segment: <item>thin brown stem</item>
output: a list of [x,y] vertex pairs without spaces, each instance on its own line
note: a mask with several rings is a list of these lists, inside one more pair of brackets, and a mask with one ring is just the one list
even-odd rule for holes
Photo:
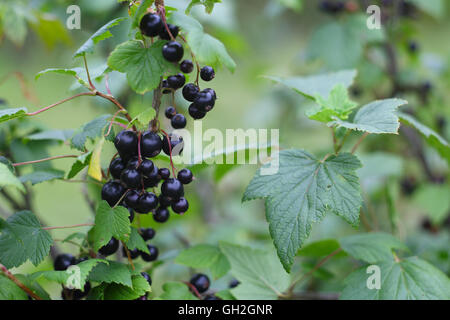
[[88,67],[87,60],[85,55],[83,55],[83,58],[86,72],[88,80],[90,86],[92,91],[96,90],[96,89],[91,80],[91,79]]
[[0,264],[0,269],[5,275],[7,277],[16,284],[16,285],[30,296],[36,300],[42,300],[42,298],[36,294],[29,288],[26,286],[19,280],[2,264]]
[[48,227],[44,227],[41,229],[46,230],[62,229],[73,228],[89,226],[93,226],[96,225],[91,223],[87,223],[85,224],[80,224],[68,226],[64,226]]
[[25,165],[37,163],[54,160],[56,159],[71,158],[76,158],[80,156],[78,155],[61,155],[63,156],[58,156],[50,157],[42,159],[29,161],[26,162],[14,163],[11,165],[15,167]]
[[368,132],[365,132],[356,143],[352,149],[351,152],[351,154],[354,154],[359,146],[362,142],[369,134]]
[[131,255],[128,248],[127,247],[123,241],[122,242],[123,247],[126,252],[128,261],[132,268],[132,270],[135,270],[135,267],[131,257]]
[[28,113],[25,114],[28,116],[33,116],[48,110],[61,104],[76,98],[82,96],[93,96],[96,94],[93,92],[83,92],[59,101],[53,104],[34,112]]

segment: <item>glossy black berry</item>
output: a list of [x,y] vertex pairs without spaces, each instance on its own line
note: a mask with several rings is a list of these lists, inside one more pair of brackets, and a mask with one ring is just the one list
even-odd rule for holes
[[149,262],[155,261],[157,258],[159,253],[157,247],[156,247],[152,245],[148,244],[147,247],[149,251],[149,253],[141,252],[140,253],[141,256],[144,261]]
[[215,100],[213,96],[210,92],[203,91],[198,93],[196,98],[194,101],[194,105],[200,110],[206,112],[210,111],[214,106],[215,102]]
[[229,288],[231,288],[229,289],[237,287],[240,283],[237,279],[232,279],[229,284]]
[[137,211],[140,213],[148,213],[157,207],[158,203],[158,198],[154,193],[150,192],[144,192],[139,198],[138,203],[138,207]]
[[161,179],[165,180],[169,178],[170,178],[170,170],[167,168],[160,168],[158,171],[158,175],[159,175]]
[[163,144],[160,136],[156,133],[151,131],[147,131],[142,135],[141,140],[141,152],[144,157],[149,157],[149,158],[157,156],[161,151],[162,145]]
[[168,94],[172,92],[172,90],[170,88],[167,80],[163,80],[162,83],[162,89],[163,87],[162,93],[164,94]]
[[205,81],[211,81],[215,76],[215,72],[213,68],[209,66],[206,66],[201,69],[200,74],[201,79]]
[[119,242],[117,239],[113,238],[111,238],[111,240],[104,246],[99,249],[99,253],[103,255],[104,256],[108,256],[113,254],[118,250],[119,246]]
[[184,115],[182,114],[176,114],[176,115],[172,117],[171,122],[172,127],[175,129],[182,129],[186,127],[187,121]]
[[[140,251],[136,248],[132,250],[128,249],[128,250],[130,254],[131,259],[137,259],[135,258],[139,257],[140,252],[138,252]],[[122,247],[122,253],[123,257],[128,257],[127,254],[125,247]]]
[[163,56],[167,61],[172,62],[177,62],[181,60],[184,54],[184,50],[182,45],[179,43],[175,41],[171,41],[169,42],[163,46],[162,51]]
[[125,203],[123,202],[119,205],[125,208],[129,211],[129,219],[131,223],[134,219],[134,215],[135,216],[133,208],[132,208]]
[[174,212],[179,214],[183,214],[184,213],[188,210],[189,206],[189,204],[187,200],[183,197],[180,197],[176,202],[172,203],[171,207]]
[[214,100],[218,99],[217,98],[217,96],[215,90],[214,90],[211,88],[207,88],[201,91],[206,92],[208,92],[212,95]]
[[146,280],[149,284],[150,285],[152,284],[152,280],[149,274],[145,272],[141,272],[141,274]]
[[54,262],[54,269],[57,271],[62,271],[66,270],[69,266],[73,265],[76,263],[76,259],[73,255],[69,254],[61,254],[57,256]]
[[[174,37],[172,38],[176,38],[179,32],[179,27],[175,25],[169,23],[167,25],[171,34]],[[160,33],[159,32],[159,37],[164,40],[171,40],[171,38],[165,26],[163,26],[163,27]]]
[[187,83],[183,88],[182,92],[184,99],[186,99],[188,101],[193,102],[196,98],[200,90],[199,89],[196,85],[192,83]]
[[125,189],[120,182],[110,181],[105,184],[102,188],[101,194],[102,200],[106,200],[111,207],[112,207],[117,204],[125,192]]
[[145,241],[147,241],[153,239],[156,233],[154,229],[152,228],[140,228],[139,231],[140,234],[144,240]]
[[127,168],[122,172],[121,177],[121,182],[125,184],[127,188],[131,189],[133,188],[137,188],[141,186],[141,179],[142,177],[140,172],[136,169]]
[[[170,151],[172,152],[172,156],[180,155],[182,153],[183,149],[183,138],[180,136],[174,136],[171,134],[169,134],[169,138],[170,139],[168,140],[166,136],[163,137],[163,150],[166,155],[170,155]],[[170,149],[169,146],[169,141],[170,140]]]
[[126,168],[135,169],[137,169],[139,165],[139,160],[138,156],[133,156],[135,157],[130,158],[128,162],[126,164]]
[[85,256],[86,257],[81,257],[77,259],[76,258],[75,265],[76,265],[82,262],[89,260],[89,257]]
[[167,79],[167,80],[169,87],[174,89],[175,90],[179,89],[179,88],[183,87],[186,81],[185,77],[182,73],[178,73],[180,74],[169,76]]
[[165,196],[161,194],[159,197],[159,203],[161,207],[167,208],[168,207],[172,205],[173,199],[171,197]]
[[189,107],[188,110],[189,114],[194,120],[198,120],[203,118],[206,116],[206,112],[205,111],[201,111],[196,105],[192,103]]
[[193,61],[185,59],[187,60],[183,60],[180,64],[180,70],[184,73],[191,73],[193,71],[194,67]]
[[140,29],[143,34],[149,37],[153,37],[158,35],[162,30],[164,26],[161,18],[158,14],[149,13],[145,15],[141,18],[140,25]]
[[202,274],[196,274],[191,278],[190,282],[196,289],[199,293],[203,293],[207,291],[208,290],[210,285],[210,281],[208,277],[206,275]]
[[170,106],[166,108],[165,113],[166,118],[170,119],[177,113],[175,108],[172,106]]
[[159,169],[154,165],[153,171],[149,174],[143,178],[144,186],[145,188],[156,187],[160,181],[161,179],[161,177],[159,175]]
[[184,195],[184,191],[183,184],[177,179],[173,178],[169,178],[162,183],[161,188],[161,193],[165,196],[166,196],[170,197],[174,199],[178,199]]
[[141,161],[141,163],[138,168],[139,172],[140,172],[145,176],[147,176],[151,175],[154,170],[154,162],[148,159],[145,159]]
[[135,209],[138,208],[138,201],[140,194],[137,190],[130,190],[126,195],[124,199],[124,201],[128,207]]
[[138,140],[137,136],[135,132],[130,130],[124,130],[120,132],[119,132],[116,137],[114,143],[115,147],[123,159],[124,157],[128,159],[133,156],[137,154]]
[[116,158],[110,162],[109,171],[112,177],[116,179],[120,179],[120,176],[122,172],[125,168],[125,164],[123,162],[121,158]]
[[193,175],[191,171],[189,169],[185,168],[178,172],[177,179],[183,184],[189,184],[193,179]]
[[162,223],[166,222],[169,218],[170,214],[168,209],[163,207],[158,207],[153,214],[153,219],[157,222]]
[[75,289],[72,294],[74,300],[79,300],[87,296],[89,293],[91,289],[91,284],[88,282],[86,282],[83,288],[83,290]]

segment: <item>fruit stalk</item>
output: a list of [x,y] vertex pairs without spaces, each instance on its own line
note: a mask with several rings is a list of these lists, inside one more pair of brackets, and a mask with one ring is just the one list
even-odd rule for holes
[[2,264],[0,264],[0,268],[1,270],[5,275],[7,277],[16,284],[16,285],[30,296],[36,300],[42,300],[42,298],[35,294],[32,290],[27,287],[19,280]]

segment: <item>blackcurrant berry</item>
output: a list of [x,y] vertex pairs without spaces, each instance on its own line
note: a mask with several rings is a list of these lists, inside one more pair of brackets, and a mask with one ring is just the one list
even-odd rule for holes
[[166,222],[169,218],[170,214],[168,209],[163,207],[158,207],[153,214],[153,217],[154,221],[161,223],[162,223]]
[[184,73],[191,73],[193,71],[194,67],[194,65],[192,61],[190,60],[183,60],[180,65],[180,70]]
[[148,176],[151,175],[154,170],[154,162],[148,159],[144,159],[141,163],[138,168],[139,172],[141,172],[144,176]]
[[158,198],[154,193],[150,192],[145,192],[139,197],[138,204],[138,210],[136,210],[140,213],[148,213],[152,210],[156,208],[158,204]]
[[[175,25],[171,24],[167,24],[167,28],[168,27],[171,34],[172,34],[173,38],[176,38],[179,32],[179,27]],[[164,40],[171,40],[171,38],[165,26],[164,25],[162,29],[159,33],[159,37]]]
[[159,171],[157,167],[155,165],[150,175],[145,176],[143,180],[144,184],[144,188],[156,187],[160,181],[161,179],[161,177],[159,175]]
[[[140,252],[139,251],[136,247],[135,249],[128,249],[128,250],[130,254],[131,259],[137,259],[135,258],[139,257]],[[127,254],[125,247],[122,247],[122,253],[123,257],[128,257]]]
[[[166,155],[170,155],[170,151],[172,152],[172,156],[176,156],[181,154],[183,150],[183,138],[180,136],[174,136],[171,134],[169,134],[169,138],[170,139],[168,140],[166,136],[164,134],[163,140],[163,144],[162,148],[164,152]],[[170,149],[169,146],[169,140],[171,141],[170,142]]]
[[145,241],[146,241],[150,240],[154,238],[156,232],[155,231],[153,228],[140,228],[139,231],[140,234],[144,240]]
[[163,46],[162,51],[163,56],[167,61],[172,62],[177,62],[181,60],[184,54],[184,50],[182,45],[179,43],[175,41],[171,41],[169,42]]
[[210,281],[208,277],[206,275],[202,274],[196,274],[191,278],[190,282],[196,289],[199,293],[203,293],[207,291],[208,290],[210,285]]
[[125,188],[118,182],[112,181],[110,181],[105,184],[102,188],[101,194],[102,200],[106,200],[111,207],[112,207],[117,204],[117,203],[121,198],[125,192]]
[[171,124],[174,129],[182,129],[186,127],[187,121],[184,115],[182,114],[176,114],[171,120]]
[[69,254],[61,254],[57,256],[54,262],[54,269],[57,271],[62,271],[66,270],[69,266],[73,265],[76,263],[76,259],[73,255]]
[[75,265],[76,265],[82,262],[89,260],[89,257],[85,256],[86,257],[81,257],[77,259],[76,258]]
[[194,120],[198,120],[203,118],[206,116],[206,112],[199,110],[199,108],[193,103],[189,106],[188,111],[190,115]]
[[177,179],[173,178],[169,178],[162,183],[161,188],[161,193],[165,196],[166,196],[170,197],[174,199],[178,199],[184,195],[184,191],[183,184]]
[[139,158],[137,156],[133,156],[126,164],[126,168],[133,169],[137,169],[139,165]]
[[171,119],[175,114],[176,116],[176,109],[172,106],[170,106],[166,108],[165,113],[166,118]]
[[240,283],[237,279],[232,279],[229,284],[229,288],[231,288],[229,289],[237,287]]
[[149,37],[153,37],[159,34],[162,30],[164,26],[163,27],[163,22],[160,16],[156,14],[151,13],[147,13],[149,14],[144,15],[141,20],[140,23],[140,29],[143,34]]
[[119,246],[119,242],[117,239],[113,238],[111,238],[111,240],[104,246],[99,249],[99,253],[103,255],[104,256],[108,256],[113,254],[118,250]]
[[150,285],[152,284],[152,280],[149,274],[145,272],[141,272],[141,274],[146,280],[149,284]]
[[175,90],[179,89],[179,88],[183,87],[186,81],[185,77],[182,73],[178,73],[180,74],[169,76],[167,79],[167,80],[169,87],[174,89]]
[[130,190],[126,195],[124,199],[124,201],[129,207],[134,209],[138,208],[138,200],[140,195],[138,191],[136,190]]
[[215,100],[213,96],[210,92],[201,91],[203,92],[199,92],[195,100],[194,101],[194,105],[200,110],[205,112],[209,111],[214,107],[215,101]]
[[165,180],[169,178],[170,178],[170,170],[167,168],[160,168],[158,172],[158,176],[159,175],[161,179]]
[[215,90],[214,90],[211,88],[207,88],[201,91],[205,92],[209,92],[212,95],[214,100],[217,100],[217,96]]
[[121,177],[121,182],[125,184],[127,188],[131,189],[133,188],[137,188],[142,185],[141,184],[141,178],[142,178],[141,174],[137,169],[133,169],[127,168],[122,172]]
[[129,206],[125,203],[123,203],[119,205],[125,208],[129,211],[129,220],[131,223],[134,219],[135,213],[134,215],[134,210]]
[[120,132],[119,132],[115,139],[114,144],[117,150],[123,159],[124,156],[128,159],[133,156],[137,154],[138,140],[137,136],[135,132],[130,130],[124,130]]
[[172,205],[173,199],[171,197],[165,196],[161,194],[159,197],[159,203],[161,207],[167,208],[168,207]]
[[183,214],[184,213],[188,210],[189,206],[189,204],[187,200],[183,197],[180,197],[176,202],[172,203],[171,207],[174,212],[179,214]]
[[163,87],[162,93],[164,94],[168,94],[172,92],[172,89],[171,91],[168,83],[167,80],[163,80],[162,83],[162,89]]
[[141,140],[141,152],[144,157],[154,157],[158,155],[161,151],[162,145],[162,141],[160,137],[157,133],[151,131],[147,131],[142,135]]
[[193,175],[190,169],[185,168],[181,170],[178,173],[177,177],[179,181],[183,184],[189,184],[193,179]]
[[91,284],[88,282],[86,282],[82,290],[77,289],[73,290],[72,296],[74,300],[79,300],[83,298],[88,295],[88,294],[91,289]]
[[201,69],[200,74],[201,79],[205,81],[211,81],[215,76],[215,72],[213,68],[209,66],[206,66]]
[[123,162],[121,158],[116,158],[110,162],[109,171],[112,177],[116,179],[120,179],[120,176],[122,172],[125,168],[125,164]]
[[196,98],[200,90],[199,89],[196,85],[192,83],[187,83],[183,88],[182,92],[184,99],[186,99],[188,101],[193,102]]
[[149,251],[149,254],[144,252],[140,252],[140,254],[143,260],[147,262],[155,261],[157,258],[159,253],[157,247],[156,247],[152,245],[148,244],[147,247]]

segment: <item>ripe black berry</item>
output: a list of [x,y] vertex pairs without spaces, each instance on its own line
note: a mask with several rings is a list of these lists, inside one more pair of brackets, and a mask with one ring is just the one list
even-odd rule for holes
[[201,79],[205,81],[211,81],[215,76],[215,72],[213,68],[209,66],[206,66],[202,68],[200,74]]
[[76,262],[76,258],[70,254],[61,254],[57,256],[54,262],[54,269],[57,271],[62,271],[66,270],[69,266],[74,265]]
[[108,256],[113,254],[118,250],[119,246],[119,242],[117,239],[113,238],[111,238],[111,240],[104,246],[99,249],[99,253],[103,255],[104,256]]
[[154,157],[158,155],[161,151],[162,145],[162,141],[160,137],[157,133],[151,131],[147,131],[142,135],[141,140],[141,152],[144,157]]
[[214,97],[213,96],[210,92],[202,91],[203,92],[199,92],[195,100],[194,99],[194,104],[200,111],[204,111],[205,112],[209,111],[214,107],[215,101]]
[[76,260],[75,265],[76,265],[82,262],[89,260],[89,257],[85,256],[86,257],[81,257],[77,259]]
[[182,73],[178,73],[180,74],[169,76],[167,79],[167,80],[169,87],[174,89],[175,90],[179,89],[179,88],[183,87],[186,81],[185,77]]
[[172,156],[180,155],[182,153],[183,149],[183,138],[180,136],[174,136],[171,134],[169,134],[170,144],[170,149],[169,146],[169,141],[165,135],[163,138],[163,144],[162,148],[165,154],[170,155],[170,151],[172,152]]
[[146,241],[150,240],[154,238],[156,232],[155,231],[153,228],[140,228],[139,231],[140,234],[144,240],[145,241]]
[[208,290],[210,285],[210,281],[208,277],[206,275],[202,274],[196,274],[191,278],[190,282],[196,289],[199,293],[203,293],[207,291]]
[[182,45],[179,43],[175,41],[171,41],[169,42],[163,46],[162,52],[163,56],[167,61],[172,62],[177,62],[181,60],[184,54],[184,50]]
[[215,90],[214,90],[211,88],[207,88],[201,91],[206,92],[208,92],[212,95],[214,100],[218,99],[217,98],[217,96]]
[[183,114],[176,114],[171,120],[171,124],[174,129],[182,129],[186,127],[187,120]]
[[180,65],[180,70],[184,73],[191,73],[193,71],[194,67],[194,65],[191,60],[183,60]]
[[193,175],[191,171],[189,169],[185,168],[181,170],[178,173],[177,177],[179,181],[183,184],[189,184],[193,179]]
[[156,208],[158,204],[158,198],[154,193],[150,192],[144,192],[139,198],[138,203],[138,207],[137,211],[140,213],[145,213],[145,214]]
[[145,15],[141,18],[140,25],[140,29],[143,34],[149,37],[153,37],[157,35],[161,32],[163,28],[163,24],[162,20],[160,16],[156,14],[149,13]]
[[147,262],[155,261],[157,258],[159,253],[157,247],[156,247],[152,245],[148,244],[147,247],[149,251],[149,254],[148,254],[144,252],[140,252],[140,254],[143,260]]
[[229,288],[231,288],[229,289],[237,287],[240,283],[237,279],[232,279],[229,284]]
[[139,160],[137,156],[135,156],[131,158],[126,164],[126,168],[135,169],[137,169],[139,164]]
[[188,111],[191,117],[195,120],[201,119],[205,117],[206,116],[206,112],[199,110],[199,108],[193,103],[189,106]]
[[191,83],[187,83],[183,88],[182,92],[184,99],[186,99],[188,101],[193,102],[196,98],[199,92],[199,89],[195,84]]
[[169,178],[162,183],[161,188],[161,193],[165,196],[166,196],[170,197],[174,199],[178,199],[184,195],[184,189],[182,183],[177,179],[173,178]]
[[125,164],[123,162],[121,158],[115,158],[115,159],[111,161],[109,168],[110,173],[112,177],[116,179],[120,179],[120,176],[122,172],[125,168]]
[[141,272],[141,274],[146,280],[149,284],[150,285],[152,284],[152,280],[149,274],[145,272]]
[[135,217],[134,211],[131,207],[126,204],[126,203],[123,202],[119,205],[125,208],[129,211],[129,219],[131,223],[134,219],[134,215]]
[[148,176],[151,175],[154,169],[154,164],[151,160],[147,159],[143,159],[141,163],[138,168],[139,172],[141,172],[144,176]]
[[151,173],[144,177],[143,182],[144,182],[144,186],[145,188],[156,187],[162,178],[159,175],[159,171],[155,164]]
[[176,109],[172,106],[170,106],[166,108],[165,113],[166,118],[171,119],[175,114],[176,116]]
[[166,222],[169,218],[170,214],[168,209],[163,207],[158,207],[153,214],[153,219],[157,222],[162,223]]
[[184,213],[188,210],[189,206],[189,204],[187,200],[183,197],[180,197],[176,202],[172,203],[171,207],[174,212],[179,214],[183,214]]
[[167,80],[163,80],[162,83],[162,89],[163,87],[162,93],[164,94],[168,94],[172,92],[172,89],[171,91],[168,83]]
[[135,209],[138,208],[138,200],[140,195],[138,191],[136,190],[130,190],[126,195],[124,199],[125,203],[131,208]]
[[[172,34],[173,38],[176,38],[179,32],[179,27],[175,25],[171,24],[167,24],[168,27],[171,34]],[[162,29],[159,33],[159,37],[164,40],[171,40],[171,38],[165,26],[164,25]]]
[[127,188],[131,189],[133,188],[137,188],[142,185],[141,184],[141,179],[142,177],[140,173],[137,169],[133,169],[127,168],[122,172],[121,177],[121,181],[125,184]]
[[[131,259],[136,259],[139,255],[140,253],[138,249],[136,248],[134,249],[128,249],[128,250],[130,254]],[[128,257],[127,254],[125,247],[122,247],[122,253],[124,257]]]
[[123,195],[125,191],[125,188],[118,182],[112,181],[108,181],[102,188],[101,194],[102,200],[106,200],[111,207],[115,205],[120,200]]
[[173,201],[171,197],[165,196],[161,194],[159,197],[159,202],[160,206],[166,208],[171,205]]
[[120,132],[119,132],[115,139],[114,144],[121,157],[129,159],[131,157],[137,154],[138,139],[136,133],[130,130],[124,130]]
[[167,168],[160,168],[158,171],[158,175],[159,175],[161,179],[165,180],[169,178],[170,178],[170,170]]

